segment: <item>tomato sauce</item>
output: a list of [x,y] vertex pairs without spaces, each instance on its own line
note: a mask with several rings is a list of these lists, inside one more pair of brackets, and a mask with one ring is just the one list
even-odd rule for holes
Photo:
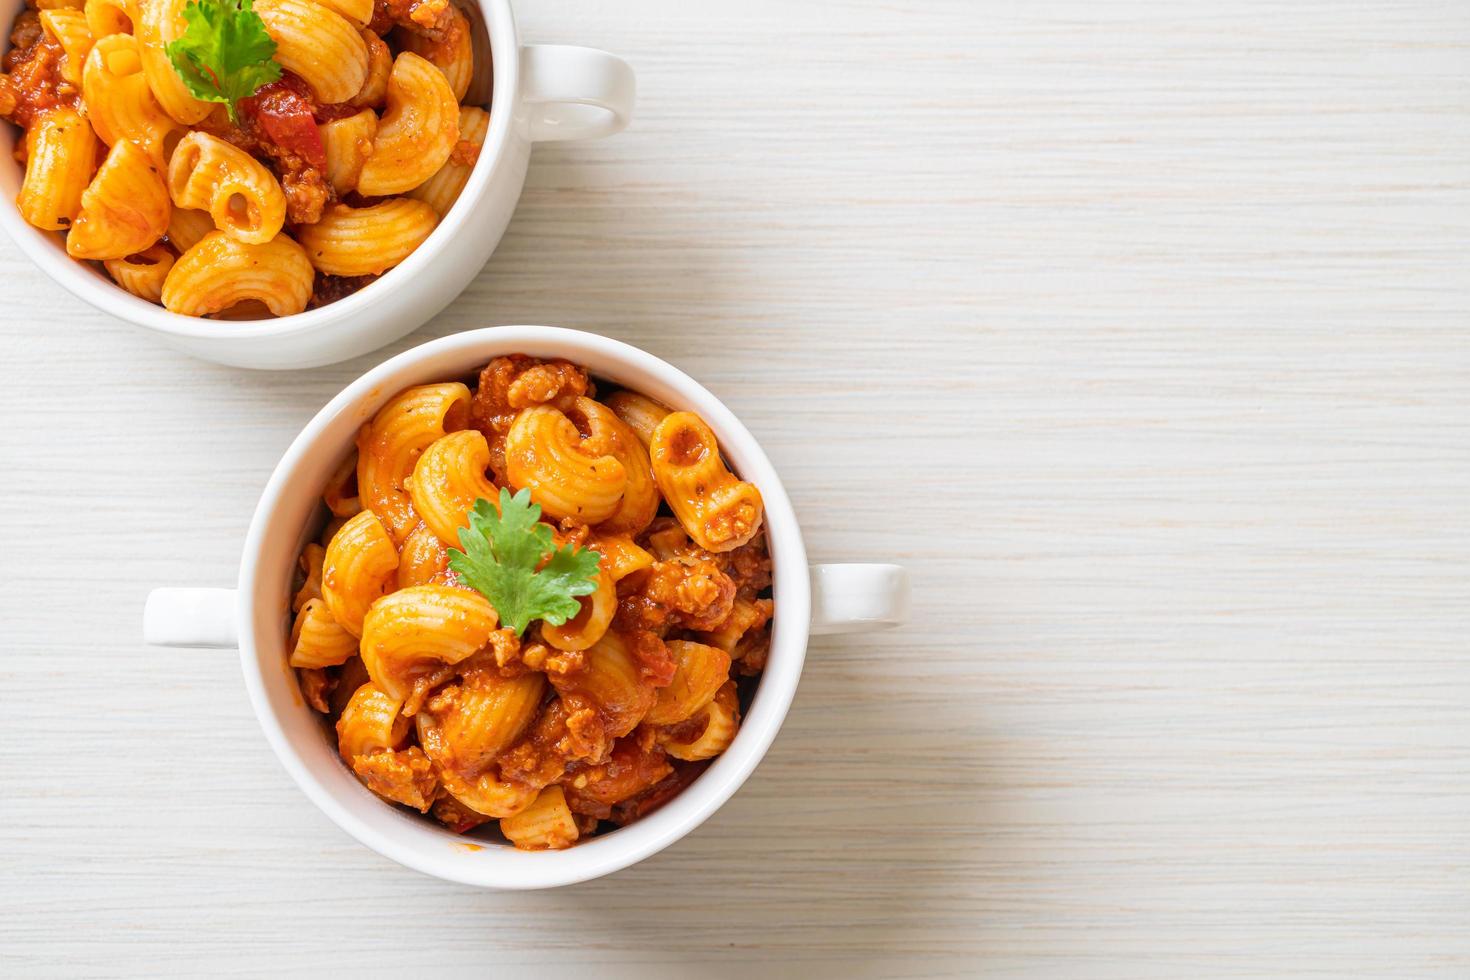
[[305,84],[295,76],[288,76],[261,88],[254,95],[239,101],[239,115],[253,123],[263,136],[281,150],[301,158],[306,164],[319,170],[326,168],[325,150],[316,126],[315,105]]
[[313,223],[319,220],[326,205],[337,198],[325,176],[325,153],[317,124],[357,113],[361,108],[347,104],[318,104],[309,85],[296,75],[286,71],[281,79],[261,88],[253,95],[239,102],[240,125],[235,125],[216,115],[199,126],[269,163],[279,179],[287,200],[287,221],[293,224]]
[[64,53],[59,43],[42,29],[37,12],[27,10],[17,18],[10,36],[11,47],[0,64],[7,74],[0,77],[0,116],[28,129],[38,117],[56,108],[76,107],[80,94],[75,86],[60,77],[60,64]]
[[385,35],[396,25],[437,41],[443,41],[456,20],[449,0],[375,0],[374,17],[368,28],[381,35]]

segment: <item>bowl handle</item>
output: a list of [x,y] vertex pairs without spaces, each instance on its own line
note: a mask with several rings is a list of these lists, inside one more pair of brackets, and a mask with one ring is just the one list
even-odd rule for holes
[[559,141],[598,138],[613,135],[626,127],[630,121],[636,94],[636,83],[633,69],[621,58],[597,49],[564,45],[525,45],[521,47],[523,102],[527,111],[530,139],[534,141]]
[[236,591],[232,589],[210,588],[158,588],[149,593],[145,604],[143,630],[146,643],[158,646],[232,649],[238,647],[238,634],[236,617]]
[[909,618],[910,590],[906,568],[892,564],[814,564],[810,569],[812,600],[812,635],[863,632],[900,626]]
[[[910,591],[906,568],[890,564],[819,564],[810,567],[812,595],[812,633],[817,635],[856,632],[897,627],[906,621],[909,613]],[[175,647],[231,648],[238,646],[234,590],[214,588],[158,588],[149,593],[144,612],[144,640],[151,645]]]

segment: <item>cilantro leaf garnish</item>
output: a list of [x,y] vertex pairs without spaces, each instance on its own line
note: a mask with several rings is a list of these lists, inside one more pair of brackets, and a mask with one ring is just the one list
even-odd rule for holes
[[187,27],[178,39],[165,45],[165,50],[176,72],[194,97],[204,101],[225,103],[232,121],[239,123],[236,101],[253,95],[260,87],[280,79],[282,67],[272,59],[277,47],[259,15],[254,12],[252,0],[199,0],[190,3],[182,10]]
[[577,598],[595,592],[600,556],[598,552],[572,546],[554,547],[552,527],[539,521],[543,509],[531,502],[528,488],[512,496],[506,488],[500,488],[498,508],[485,498],[478,499],[469,515],[470,527],[458,530],[463,550],[449,549],[449,565],[465,583],[483,594],[495,608],[502,625],[520,635],[534,618],[559,627],[581,610]]

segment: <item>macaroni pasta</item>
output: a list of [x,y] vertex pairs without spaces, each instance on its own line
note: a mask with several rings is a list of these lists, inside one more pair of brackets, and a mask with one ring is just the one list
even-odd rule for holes
[[[66,250],[77,261],[93,262],[124,291],[179,314],[237,320],[291,315],[346,297],[396,267],[429,238],[465,188],[491,127],[485,107],[461,104],[477,72],[490,72],[488,61],[479,64],[468,18],[452,4],[361,0],[253,0],[248,9],[211,0],[31,0],[12,26],[0,78],[0,116],[25,130],[16,155],[25,172],[16,205],[24,220],[39,228],[67,233]],[[270,42],[248,67],[279,66],[254,78],[218,101],[168,52],[169,45],[196,44],[196,28],[220,30],[225,17],[241,17]],[[208,56],[233,64],[239,26],[217,36]],[[225,89],[213,63],[201,65],[200,76]],[[197,251],[215,231],[227,237]]]
[[[678,793],[738,736],[741,708],[763,663],[773,606],[758,494],[726,468],[712,433],[697,417],[622,391],[600,402],[596,384],[576,365],[517,356],[497,358],[481,373],[477,390],[455,380],[409,388],[389,400],[360,430],[356,451],[332,474],[322,497],[333,517],[324,546],[309,543],[302,552],[288,650],[308,704],[335,716],[339,754],[367,789],[389,802],[424,812],[459,834],[487,825],[516,848],[560,849],[644,816]],[[469,519],[479,500],[510,508],[501,492],[530,491],[540,504],[546,541],[595,553],[590,589],[566,621],[534,620],[522,634],[452,559],[473,535],[489,533]],[[756,509],[741,512],[739,534],[722,538],[717,530],[727,495]],[[660,464],[659,447],[668,445],[679,459]],[[677,467],[673,480],[659,478],[660,465]],[[717,490],[714,510],[701,501]]]

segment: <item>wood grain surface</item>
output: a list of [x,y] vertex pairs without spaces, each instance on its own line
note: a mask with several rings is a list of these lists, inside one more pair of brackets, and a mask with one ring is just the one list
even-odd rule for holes
[[598,45],[626,56],[640,72],[635,125],[607,142],[538,148],[518,213],[499,251],[465,295],[392,352],[474,325],[551,322],[644,345],[704,381],[744,417],[782,470],[817,559],[902,561],[913,570],[914,622],[898,633],[816,639],[791,716],[764,765],[729,805],[683,843],[615,877],[555,892],[501,895],[452,886],[394,866],[340,833],[291,783],[256,729],[233,654],[152,650],[140,643],[142,598],[156,584],[231,584],[250,513],[270,470],[299,427],[343,385],[389,352],[303,373],[246,373],[184,358],[59,291],[9,243],[0,246],[3,343],[0,676],[9,725],[0,757],[0,974],[622,976],[1465,977],[1470,967],[1470,4],[1429,0],[1007,2],[526,0],[519,13],[526,40]]

